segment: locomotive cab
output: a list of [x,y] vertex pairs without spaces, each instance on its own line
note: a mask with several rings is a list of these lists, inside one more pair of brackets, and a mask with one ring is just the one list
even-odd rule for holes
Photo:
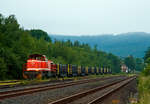
[[28,62],[24,64],[23,69],[23,76],[26,80],[27,78],[30,79],[38,78],[38,79],[42,78],[42,76],[46,77],[50,77],[52,74],[52,72],[50,71],[56,72],[55,70],[56,68],[54,64],[53,66],[53,62],[47,59],[45,55],[35,54],[31,54],[33,55],[30,55],[27,61]]

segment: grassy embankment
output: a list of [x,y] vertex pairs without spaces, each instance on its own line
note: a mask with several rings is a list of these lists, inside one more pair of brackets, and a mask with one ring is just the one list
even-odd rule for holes
[[150,104],[150,76],[148,76],[140,75],[138,79],[138,84],[139,98],[139,103],[137,104]]

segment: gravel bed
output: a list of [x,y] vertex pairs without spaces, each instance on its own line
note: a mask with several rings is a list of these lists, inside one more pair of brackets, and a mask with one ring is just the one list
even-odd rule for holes
[[[4,89],[1,85],[0,88],[0,92],[9,91],[18,89],[22,89],[35,87],[44,86],[50,85],[61,84],[62,83],[63,84],[65,82],[71,82],[74,80],[68,80],[60,81],[62,80],[57,80],[55,81],[50,81],[42,82],[34,84],[24,85],[18,84],[20,85],[6,87],[6,89],[4,86]],[[2,88],[1,89],[1,87],[2,87]]]
[[[104,90],[97,91],[97,92],[86,96],[80,99],[74,101],[68,104],[87,104],[93,100],[97,98],[103,94],[107,92],[116,87],[116,85],[114,85],[108,88],[102,89]],[[119,80],[118,81],[121,79],[118,79],[116,80],[115,81]],[[107,103],[106,102],[106,104],[107,104]]]
[[130,83],[126,85],[122,88],[117,91],[109,96],[108,98],[104,100],[101,104],[112,104],[113,101],[118,101],[118,104],[132,104],[128,102],[130,102],[130,100],[128,99],[133,98],[138,100],[137,91],[137,82],[135,78],[134,80],[130,82]]
[[[35,87],[39,87],[42,86],[40,87],[44,86],[48,86],[58,84],[62,84],[66,82],[74,82],[74,80],[73,79],[69,80],[71,79],[67,80],[63,80],[65,81],[59,80],[52,81],[42,82],[38,84],[35,84],[31,85],[33,84],[26,85],[12,86],[14,87],[3,88],[1,89],[0,87],[0,92],[9,91],[15,90],[19,89],[17,90],[22,89]],[[85,79],[75,80],[78,81],[91,79],[95,79],[93,78],[87,78]],[[99,79],[105,79],[109,77],[103,77]],[[113,76],[112,77],[113,79]]]
[[58,83],[59,82],[55,83],[49,83],[36,85],[32,85],[22,86],[10,88],[0,89],[0,92],[9,91],[16,90],[29,88],[40,87],[45,86],[49,86],[57,84],[64,84],[66,82],[71,82],[73,81],[65,81],[65,82],[63,81],[60,82]]
[[[43,85],[46,84],[52,83],[50,84],[56,83],[60,83],[65,82],[74,81],[74,78],[67,79],[63,80],[64,79],[60,78],[59,79],[47,81],[42,82],[38,82],[26,84],[24,85],[25,84],[21,84],[7,85],[0,85],[0,93],[2,91],[9,90],[10,88],[10,90],[18,88],[26,88],[34,86],[37,86],[43,84]],[[85,77],[81,77],[80,79],[77,80],[91,79],[91,77],[87,76],[83,76]],[[15,82],[15,81],[14,80],[14,82]]]
[[107,83],[115,79],[120,79],[120,77],[114,77],[116,78],[106,79],[108,80],[103,80],[95,82],[77,85],[67,87],[63,88],[55,89],[47,91],[40,92],[27,95],[17,97],[6,99],[2,101],[1,102],[0,104],[46,104],[55,100],[60,99],[60,98],[69,96],[73,94],[78,93],[82,91],[83,91],[99,86],[105,84],[103,83]]

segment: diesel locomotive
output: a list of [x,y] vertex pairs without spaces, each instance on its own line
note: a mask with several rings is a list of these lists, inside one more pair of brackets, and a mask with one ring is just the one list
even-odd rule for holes
[[102,67],[98,66],[100,67],[94,66],[94,67],[78,65],[66,64],[56,64],[52,61],[47,59],[45,55],[35,54],[33,54],[29,56],[26,63],[23,66],[23,78],[28,79],[32,79],[36,78],[39,79],[45,77],[66,77],[83,76],[93,74],[108,74],[112,72],[110,68],[106,67]]

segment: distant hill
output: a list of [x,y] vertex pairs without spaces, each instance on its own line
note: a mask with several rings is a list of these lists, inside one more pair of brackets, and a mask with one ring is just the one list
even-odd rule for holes
[[149,33],[139,32],[133,32],[129,33],[126,33],[117,35],[109,34],[105,35],[89,36],[70,36],[54,35],[50,35],[53,41],[55,39],[59,40],[63,40],[65,41],[69,39],[70,40],[73,42],[76,40],[80,41],[82,43],[87,43],[92,46],[95,46],[93,45],[97,44],[98,49],[115,54],[116,55],[124,57],[130,55],[132,55],[136,57],[142,57],[144,56],[144,52],[146,51],[149,46],[150,48],[150,35]]

